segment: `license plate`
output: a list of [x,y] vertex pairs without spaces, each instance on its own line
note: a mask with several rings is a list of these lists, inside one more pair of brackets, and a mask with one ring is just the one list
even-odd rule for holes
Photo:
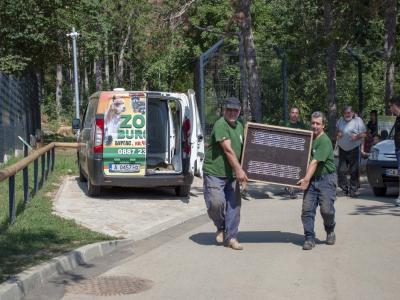
[[110,172],[129,173],[136,173],[140,172],[140,164],[110,164],[109,166],[109,170]]
[[396,169],[386,169],[386,175],[389,176],[398,176],[398,170]]

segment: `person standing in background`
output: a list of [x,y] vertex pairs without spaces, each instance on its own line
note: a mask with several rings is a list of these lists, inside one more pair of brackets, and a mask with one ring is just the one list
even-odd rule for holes
[[[285,122],[286,121],[282,121],[281,120],[280,125],[286,127],[300,129],[306,129],[306,127],[304,123],[300,121],[300,111],[298,107],[294,106],[293,106],[290,111],[289,116],[289,120]],[[296,199],[297,198],[296,191],[294,188],[290,187],[285,187],[285,192],[290,195],[288,196],[292,199]]]
[[288,128],[306,129],[306,127],[304,123],[300,121],[300,111],[298,107],[293,106],[290,111],[289,116],[289,120],[285,122],[286,121],[281,121],[280,124],[281,126],[290,127]]
[[367,124],[367,134],[365,140],[363,144],[362,153],[363,158],[367,158],[366,153],[369,153],[373,144],[374,138],[378,133],[377,115],[377,111],[376,110],[372,110],[371,112],[370,110],[370,119],[368,123]]
[[[366,128],[362,119],[355,116],[351,106],[345,106],[342,117],[338,121],[336,125],[337,133],[337,143],[339,150],[338,181],[339,187],[343,190],[346,195],[350,195],[350,197],[356,197],[359,184],[360,153],[360,147],[366,135]],[[350,169],[350,184],[347,177],[347,173]]]
[[[399,177],[400,175],[400,96],[393,96],[389,101],[389,106],[391,111],[395,116],[396,114],[396,120],[394,126],[394,135],[395,151],[397,160],[398,172]],[[400,180],[399,182],[399,195],[397,199],[395,200],[395,204],[396,206],[400,206]]]

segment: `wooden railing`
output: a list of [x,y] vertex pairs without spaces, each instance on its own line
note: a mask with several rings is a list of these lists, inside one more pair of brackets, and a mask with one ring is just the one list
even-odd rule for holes
[[[30,202],[30,196],[34,196],[41,187],[42,187],[50,172],[54,170],[55,160],[55,148],[77,148],[77,143],[62,143],[54,142],[36,150],[32,153],[16,163],[12,165],[0,170],[0,182],[4,181],[8,179],[9,183],[9,224],[14,223],[16,218],[15,188],[15,177],[18,172],[22,170],[23,174],[23,185],[24,203]],[[33,161],[33,191],[32,195],[29,195],[29,176],[28,167]],[[41,178],[39,182],[39,159],[41,162]],[[25,153],[27,153],[26,149]]]

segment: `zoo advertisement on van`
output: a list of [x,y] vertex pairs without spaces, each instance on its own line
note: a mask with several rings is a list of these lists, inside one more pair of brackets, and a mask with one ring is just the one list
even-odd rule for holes
[[129,94],[113,95],[102,101],[100,105],[103,105],[104,117],[104,132],[103,155],[103,170],[105,175],[145,176],[146,154],[146,97],[144,93],[131,93]]

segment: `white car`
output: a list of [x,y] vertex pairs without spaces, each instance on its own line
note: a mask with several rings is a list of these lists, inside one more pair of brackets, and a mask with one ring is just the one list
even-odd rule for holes
[[391,133],[387,139],[382,141],[372,147],[367,163],[367,173],[368,181],[372,188],[375,195],[377,196],[381,196],[385,195],[388,187],[394,186],[398,186],[399,182],[398,172],[397,167],[397,161],[395,151],[395,147],[393,137],[393,129]]

